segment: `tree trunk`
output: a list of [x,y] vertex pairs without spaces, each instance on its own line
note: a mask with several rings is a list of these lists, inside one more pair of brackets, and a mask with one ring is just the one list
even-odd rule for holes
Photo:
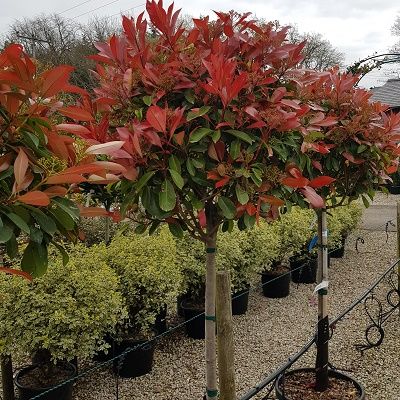
[[231,280],[229,271],[218,271],[216,277],[216,294],[217,328],[218,358],[218,365],[220,389],[220,395],[219,400],[235,400],[235,376],[234,353],[234,343],[233,328],[232,311],[231,288]]
[[[329,335],[328,302],[328,286],[318,289],[318,319],[317,338],[316,343],[317,347],[316,368],[316,390],[321,392],[326,390],[328,387],[328,362],[329,353],[328,351]],[[328,283],[328,262],[327,235],[328,237],[327,226],[326,209],[317,210],[318,220],[318,242],[319,246],[318,251],[318,286],[323,282]]]
[[2,386],[3,400],[13,400],[15,399],[13,379],[13,375],[12,360],[10,355],[0,355],[1,363]]
[[216,320],[215,316],[216,286],[216,264],[215,259],[217,232],[218,223],[216,221],[216,209],[213,203],[206,204],[207,228],[206,251],[206,279],[205,302],[205,347],[206,369],[206,396],[207,400],[211,400],[216,399],[218,395],[217,376],[216,347]]
[[[396,218],[397,226],[397,257],[400,258],[400,201],[397,201],[397,220]],[[397,290],[398,288],[398,293],[400,293],[400,264],[399,262],[397,269],[398,267],[398,285]],[[399,315],[400,317],[400,312]]]

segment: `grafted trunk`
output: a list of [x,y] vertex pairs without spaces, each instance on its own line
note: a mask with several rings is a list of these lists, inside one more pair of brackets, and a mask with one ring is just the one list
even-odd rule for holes
[[1,363],[2,385],[2,390],[3,394],[2,396],[3,400],[15,400],[14,388],[13,379],[13,375],[12,360],[10,355],[0,355]]
[[219,224],[216,219],[216,209],[213,203],[206,204],[207,228],[206,251],[206,279],[205,302],[205,347],[206,369],[206,396],[207,400],[211,400],[216,399],[218,395],[217,374],[216,338],[216,263],[215,259],[216,253],[217,229]]

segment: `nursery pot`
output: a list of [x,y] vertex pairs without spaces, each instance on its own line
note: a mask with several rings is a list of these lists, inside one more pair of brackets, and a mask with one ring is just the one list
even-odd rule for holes
[[166,321],[167,313],[167,305],[165,304],[160,310],[156,317],[155,321],[154,326],[155,331],[160,334],[163,333],[167,332],[167,319]]
[[263,293],[264,296],[270,298],[281,298],[285,297],[289,295],[290,287],[290,275],[289,270],[285,268],[278,269],[280,270],[263,271],[261,274],[261,278]]
[[132,378],[141,376],[151,372],[153,364],[155,343],[144,340],[124,339],[118,343],[116,340],[114,344],[115,348],[115,355],[121,355],[124,351],[137,346],[141,346],[138,348],[130,351],[124,355],[124,356],[113,361],[113,369],[115,373],[124,378]]
[[205,326],[204,309],[204,305],[191,304],[187,299],[182,301],[181,306],[183,310],[184,314],[185,321],[190,321],[185,324],[185,330],[188,336],[194,339],[205,339]]
[[342,237],[340,246],[337,248],[329,252],[330,257],[335,258],[341,258],[344,256],[345,248],[345,244],[346,238],[344,237]]
[[[309,398],[306,393],[299,393],[290,397],[290,390],[284,387],[284,379],[286,379],[297,374],[301,374],[305,373],[310,374],[310,383],[308,380],[303,382],[308,388],[308,389],[313,391],[313,384],[315,380],[315,368],[300,368],[285,373],[285,375],[280,375],[275,383],[275,389],[276,395],[278,400],[305,400]],[[330,378],[335,378],[341,381],[349,382],[354,385],[357,392],[357,400],[365,400],[365,391],[362,385],[349,376],[343,373],[339,372],[335,370],[329,370],[328,374]],[[343,397],[340,395],[334,399],[337,400],[342,400]],[[296,383],[297,388],[300,386]],[[301,377],[300,379],[305,379]]]
[[19,392],[19,400],[28,400],[36,396],[41,395],[40,400],[71,400],[72,396],[73,382],[70,382],[45,394],[44,393],[60,383],[73,377],[76,373],[76,368],[72,363],[64,362],[56,367],[63,370],[63,375],[57,383],[44,387],[35,387],[33,382],[35,378],[34,379],[35,370],[38,370],[38,365],[31,365],[21,369],[16,374],[14,380],[16,386]]
[[190,293],[184,293],[177,296],[177,312],[178,316],[183,317],[184,317],[184,312],[182,307],[182,303],[183,301],[191,298],[192,297]]
[[317,272],[318,262],[317,258],[310,259],[306,259],[302,258],[302,259],[290,259],[291,276],[294,283],[316,283],[316,276]]
[[400,185],[396,185],[390,184],[387,186],[389,193],[394,194],[400,194]]
[[232,293],[232,315],[242,315],[246,313],[248,309],[249,295],[249,289],[248,287],[246,288]]

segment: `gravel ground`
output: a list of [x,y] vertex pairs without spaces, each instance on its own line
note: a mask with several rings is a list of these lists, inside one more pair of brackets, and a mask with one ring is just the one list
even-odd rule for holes
[[[300,285],[292,284],[290,297],[283,299],[268,299],[262,296],[260,290],[254,291],[250,297],[249,311],[245,316],[234,316],[236,384],[238,396],[243,394],[259,382],[300,349],[313,334],[317,316],[317,308],[312,295],[314,285]],[[367,351],[362,355],[355,348],[355,343],[363,343],[365,330],[369,323],[361,304],[337,326],[330,344],[331,361],[334,366],[347,370],[365,386],[368,400],[400,400],[398,389],[400,385],[399,364],[400,327],[398,323],[398,313],[392,317],[386,328],[384,341],[381,347]],[[152,373],[136,379],[119,379],[119,400],[202,400],[204,388],[204,368],[203,341],[186,338],[183,332],[178,331],[158,344]],[[333,260],[330,270],[330,316],[335,317],[372,284],[396,257],[396,233],[390,233],[386,244],[386,233],[360,230],[348,239],[345,258]],[[88,376],[77,383],[74,392],[74,400],[116,399],[116,379],[107,369]],[[314,346],[295,366],[313,366],[315,357]],[[394,197],[379,194],[374,204],[395,204]],[[377,288],[376,295],[384,298],[389,286],[385,281]],[[364,236],[365,244],[359,244],[360,253],[355,252],[355,241],[358,236]],[[253,399],[262,399],[267,392],[263,391]]]

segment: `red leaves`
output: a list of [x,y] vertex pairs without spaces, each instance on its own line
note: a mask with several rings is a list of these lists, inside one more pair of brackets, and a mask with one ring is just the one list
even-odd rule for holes
[[326,205],[322,197],[316,193],[314,189],[308,186],[307,187],[300,189],[300,191],[309,201],[311,205],[315,208],[322,208]]
[[157,106],[150,106],[147,111],[146,118],[149,123],[157,132],[161,132],[166,133],[166,124],[167,114],[166,110],[161,108]]
[[0,272],[4,272],[4,273],[13,275],[20,276],[28,280],[28,281],[32,281],[33,280],[31,275],[28,273],[24,271],[13,269],[12,268],[0,267]]
[[35,190],[37,191],[32,191],[25,194],[17,197],[17,200],[26,204],[32,205],[35,206],[47,206],[50,202],[49,196],[45,193],[40,191]]
[[230,181],[230,177],[227,176],[223,178],[219,180],[219,181],[215,183],[215,188],[219,188],[225,185]]
[[88,217],[103,216],[107,216],[110,214],[109,213],[105,208],[97,207],[87,207],[79,206],[80,216],[83,217]]
[[14,174],[17,187],[23,184],[27,171],[29,162],[28,158],[26,154],[22,148],[20,148],[18,154],[14,163]]
[[327,186],[334,182],[336,179],[333,178],[328,176],[320,176],[318,177],[313,179],[309,182],[309,186],[313,188],[319,188],[325,186]]
[[110,142],[93,145],[89,147],[86,151],[87,154],[101,154],[110,155],[114,152],[118,150],[123,146],[124,142],[122,141],[110,141]]
[[205,228],[206,226],[206,214],[204,209],[202,209],[198,211],[198,217],[199,223],[202,228]]
[[342,154],[344,158],[345,158],[352,163],[356,164],[360,164],[364,163],[364,160],[359,158],[354,157],[351,153],[347,152],[343,152]]
[[292,188],[303,188],[309,184],[309,180],[307,178],[301,177],[295,177],[297,178],[291,177],[286,177],[288,178],[284,178],[282,181],[283,184]]
[[65,89],[68,84],[70,74],[75,68],[70,66],[65,65],[61,65],[43,73],[42,78],[43,83],[40,92],[42,97],[45,98],[51,97],[57,94],[61,91]]
[[76,120],[79,121],[92,121],[95,119],[94,118],[90,112],[86,110],[79,107],[74,106],[71,106],[67,107],[63,107],[57,110],[61,113],[66,116]]
[[60,175],[55,175],[51,176],[46,180],[46,184],[52,185],[56,184],[66,184],[81,183],[86,181],[86,177],[85,179],[82,175],[76,174],[58,174]]

